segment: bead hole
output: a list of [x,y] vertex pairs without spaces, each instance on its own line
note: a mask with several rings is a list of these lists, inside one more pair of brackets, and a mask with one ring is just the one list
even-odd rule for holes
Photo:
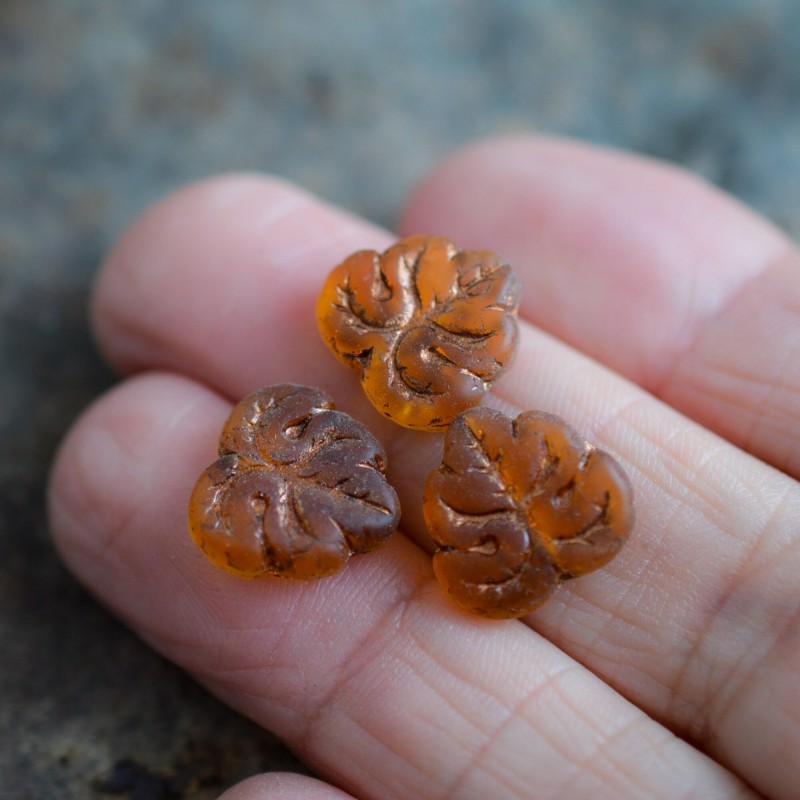
[[309,415],[290,421],[288,425],[284,428],[284,434],[287,438],[295,440],[299,439],[304,433],[311,419]]

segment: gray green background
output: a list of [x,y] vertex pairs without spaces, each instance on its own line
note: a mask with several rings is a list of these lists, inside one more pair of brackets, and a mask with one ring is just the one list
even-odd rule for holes
[[497,0],[378,2],[374,0],[189,1],[0,0],[0,563],[0,796],[9,800],[126,797],[136,800],[215,797],[229,784],[258,770],[302,768],[277,741],[224,708],[186,677],[150,651],[98,606],[60,565],[49,542],[42,501],[46,468],[59,439],[79,410],[114,380],[94,353],[84,318],[88,287],[103,253],[132,216],[175,185],[216,171],[250,169],[272,171],[389,226],[413,183],[451,148],[486,135],[538,130],[566,134],[659,156],[684,165],[751,203],[794,234],[800,234],[800,8],[796,0]]

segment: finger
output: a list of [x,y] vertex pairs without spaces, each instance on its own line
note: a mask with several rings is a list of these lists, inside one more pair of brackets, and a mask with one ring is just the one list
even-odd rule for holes
[[234,401],[264,384],[293,382],[318,386],[371,429],[388,450],[392,482],[401,499],[405,521],[414,530],[423,530],[418,477],[433,469],[442,451],[438,440],[421,434],[395,437],[396,426],[374,411],[353,375],[332,357],[316,329],[314,308],[319,291],[330,269],[355,250],[370,248],[384,249],[393,240],[388,233],[327,205],[303,191],[277,179],[246,175],[225,177],[197,183],[164,199],[135,223],[110,254],[101,271],[94,295],[93,320],[97,341],[110,363],[124,373],[163,367],[197,378]]
[[[567,347],[523,323],[518,360],[494,393],[505,398],[510,409],[541,408],[561,414],[599,445],[617,453],[632,472],[639,510],[637,528],[623,555],[602,572],[576,582],[535,615],[535,625],[651,713],[706,746],[727,763],[741,763],[751,780],[786,786],[798,777],[791,749],[800,749],[800,701],[790,700],[795,683],[797,592],[800,556],[794,522],[799,510],[797,484],[735,450]],[[318,248],[314,259],[284,260],[283,253],[299,247],[283,237],[286,226],[247,225],[248,213],[263,218],[265,207],[283,207],[289,197],[302,197],[295,230],[307,249],[318,230],[336,231],[336,212],[281,184],[250,180],[243,185],[225,181],[198,187],[164,204],[136,227],[108,262],[97,298],[98,329],[111,356],[128,355],[127,366],[164,365],[196,375],[206,375],[232,399],[260,384],[290,379],[322,386],[376,431],[389,453],[390,475],[402,502],[404,529],[422,536],[424,529],[420,514],[421,482],[438,461],[440,439],[397,429],[366,408],[356,382],[316,341],[313,320],[314,292],[293,282],[280,293],[252,291],[252,286],[271,286],[270,274],[305,275],[319,286],[328,268],[342,254]],[[244,286],[235,314],[219,308],[220,289],[201,290],[225,253],[227,282]],[[297,341],[305,341],[304,358],[287,358],[274,343],[281,340],[290,351]],[[219,211],[218,192],[242,197],[230,205],[231,221]],[[334,247],[362,247],[346,239],[352,221],[345,217]],[[175,289],[194,280],[190,314],[178,310],[187,301]],[[138,316],[138,308],[158,309],[146,323]],[[307,292],[302,305],[292,293]],[[205,330],[214,330],[212,347]]]
[[523,138],[488,142],[458,153],[426,179],[410,201],[400,227],[403,232],[435,231],[452,237],[464,247],[490,247],[499,251],[521,271],[524,287],[521,313],[528,319],[622,373],[733,442],[795,476],[800,475],[800,297],[800,255],[774,226],[733,200],[689,175],[665,164],[561,140]]
[[800,776],[795,754],[800,746],[800,699],[795,690],[800,660],[800,538],[795,521],[800,511],[800,488],[795,481],[746,455],[632,386],[611,378],[603,367],[574,353],[568,347],[529,332],[524,336],[517,370],[498,387],[509,414],[531,406],[552,410],[577,424],[590,440],[616,452],[629,470],[636,494],[637,518],[633,535],[620,556],[601,572],[571,584],[529,618],[531,624],[650,713],[733,768],[768,796],[791,798]]
[[63,446],[52,479],[51,519],[58,547],[69,567],[107,604],[158,650],[187,669],[225,701],[275,731],[332,782],[357,795],[378,798],[529,797],[532,785],[539,797],[737,797],[749,794],[731,775],[640,712],[571,659],[519,622],[499,624],[474,619],[447,604],[434,582],[427,557],[401,536],[371,556],[354,558],[340,574],[317,582],[295,582],[276,578],[242,581],[209,565],[186,533],[185,502],[195,478],[212,456],[212,443],[230,406],[195,383],[166,375],[145,375],[117,389],[91,409]]
[[334,787],[317,780],[305,776],[287,773],[272,773],[261,775],[245,780],[224,793],[218,800],[355,800],[351,796]]
[[386,232],[328,206],[299,189],[276,179],[244,175],[199,182],[171,195],[142,216],[112,252],[101,271],[94,295],[93,321],[98,343],[111,364],[124,373],[156,367],[176,369],[198,378],[227,395],[239,396],[262,384],[261,373],[279,372],[287,383],[307,377],[307,364],[318,366],[319,387],[338,391],[353,382],[341,380],[341,366],[332,359],[316,330],[313,309],[322,281],[333,265],[357,248],[385,247],[391,240]]

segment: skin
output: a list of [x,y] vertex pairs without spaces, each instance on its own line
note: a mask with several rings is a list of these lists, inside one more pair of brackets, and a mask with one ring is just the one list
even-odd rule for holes
[[[440,456],[440,436],[404,430],[379,417],[363,397],[355,376],[335,361],[316,332],[313,304],[328,270],[356,249],[385,247],[396,237],[278,180],[248,175],[215,178],[178,191],[141,216],[110,254],[97,280],[92,316],[98,343],[126,380],[87,410],[64,442],[51,476],[50,509],[55,543],[77,578],[153,647],[186,669],[220,698],[283,737],[327,783],[276,775],[249,781],[225,794],[226,799],[313,797],[318,800],[413,798],[790,798],[800,783],[800,383],[800,256],[782,232],[735,201],[674,167],[565,141],[526,138],[484,142],[451,157],[425,180],[408,202],[397,232],[446,234],[465,248],[495,248],[515,265],[523,282],[520,353],[489,402],[509,414],[536,408],[559,414],[626,467],[636,491],[637,525],[622,554],[603,570],[572,582],[524,621],[495,622],[474,618],[449,603],[433,579],[420,509],[422,482]],[[186,534],[186,500],[198,474],[214,459],[217,435],[234,402],[258,386],[280,381],[317,385],[373,430],[389,453],[390,475],[404,510],[402,530],[382,551],[353,559],[341,573],[317,583],[237,579],[211,566]]]

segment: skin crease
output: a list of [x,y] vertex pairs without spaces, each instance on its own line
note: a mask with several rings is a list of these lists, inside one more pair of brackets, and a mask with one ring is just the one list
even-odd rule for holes
[[[93,314],[98,340],[110,362],[131,377],[89,409],[66,439],[53,470],[49,502],[55,543],[78,578],[152,646],[191,672],[215,694],[282,736],[330,785],[360,798],[531,797],[651,798],[746,797],[755,792],[788,799],[800,781],[796,756],[800,749],[798,598],[800,492],[795,481],[800,399],[786,354],[800,334],[796,252],[782,234],[742,206],[674,168],[569,142],[520,139],[484,143],[455,155],[424,182],[406,208],[399,234],[440,232],[466,247],[494,248],[515,265],[523,282],[519,356],[487,402],[509,415],[536,407],[559,415],[623,464],[636,490],[637,526],[622,553],[603,570],[572,582],[525,621],[492,622],[471,617],[451,605],[433,580],[419,511],[422,482],[441,457],[441,437],[399,429],[372,411],[353,375],[332,358],[313,328],[316,292],[329,269],[358,248],[385,249],[393,237],[274,179],[235,175],[198,184],[168,198],[137,221],[108,258],[98,281]],[[324,581],[300,584],[275,578],[243,582],[208,565],[185,533],[185,500],[197,475],[214,457],[217,433],[235,401],[271,381],[317,385],[374,432],[385,447],[403,511],[402,536]],[[251,796],[283,797],[268,781]]]

